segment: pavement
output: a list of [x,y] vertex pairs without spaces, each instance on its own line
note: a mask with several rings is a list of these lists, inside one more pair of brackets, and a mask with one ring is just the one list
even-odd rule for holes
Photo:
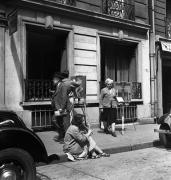
[[162,147],[153,147],[139,150],[122,153],[113,154],[109,157],[100,158],[96,159],[90,159],[82,161],[70,162],[66,162],[54,164],[50,164],[45,166],[41,166],[37,167],[37,180],[171,180],[171,150],[166,149]]
[[[112,154],[123,152],[131,151],[141,149],[157,146],[161,145],[160,144],[159,140],[158,133],[154,133],[154,129],[159,127],[159,125],[155,124],[130,124],[125,126],[125,130],[123,136],[121,133],[121,126],[116,126],[116,131],[117,137],[114,137],[108,134],[104,134],[102,129],[97,128],[93,129],[93,135],[92,135],[96,142],[98,146],[106,152]],[[56,134],[56,132],[54,131],[45,131],[41,132],[37,132],[37,134],[42,140],[45,146],[48,153],[48,155],[57,154],[60,158],[60,160],[56,163],[61,162],[66,162],[67,160],[66,156],[63,151],[63,144],[54,141],[53,138]]]

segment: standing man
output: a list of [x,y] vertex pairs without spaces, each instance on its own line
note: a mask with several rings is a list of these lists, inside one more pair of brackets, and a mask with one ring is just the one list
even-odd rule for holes
[[73,93],[76,88],[80,86],[81,83],[79,82],[75,82],[69,79],[69,72],[67,71],[65,71],[61,73],[55,73],[54,77],[53,78],[53,82],[56,87],[56,89],[52,97],[52,108],[53,108],[55,113],[54,114],[53,122],[58,131],[59,135],[59,137],[55,136],[54,139],[55,141],[62,140],[65,134],[65,133],[70,125],[71,119],[71,115],[73,112]]
[[65,108],[66,94],[63,90],[62,81],[63,77],[62,73],[56,72],[53,77],[53,83],[55,87],[55,91],[53,92],[52,99],[52,109],[54,110],[54,114],[53,119],[52,121],[55,127],[59,134],[59,135],[54,137],[54,140],[57,141],[63,141],[63,139],[65,135],[64,124],[63,120],[65,115],[66,108]]
[[67,114],[64,118],[64,126],[65,132],[67,131],[68,127],[69,127],[72,120],[73,115],[74,101],[74,93],[75,89],[81,85],[81,82],[77,81],[77,82],[70,79],[69,76],[69,72],[70,71],[66,70],[61,73],[64,78],[63,80],[62,78],[62,90],[64,95],[65,93],[66,98],[64,100],[64,102],[63,102],[67,112]]

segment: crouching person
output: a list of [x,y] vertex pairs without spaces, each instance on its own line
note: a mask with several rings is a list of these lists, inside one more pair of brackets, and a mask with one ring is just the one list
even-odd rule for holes
[[85,159],[89,157],[93,159],[101,157],[109,157],[110,155],[105,153],[99,148],[94,140],[91,135],[92,135],[92,130],[88,129],[85,125],[84,120],[84,116],[80,114],[76,114],[78,115],[75,115],[70,126],[67,131],[65,135],[64,142],[63,150],[67,155],[69,160],[75,161],[76,160]]

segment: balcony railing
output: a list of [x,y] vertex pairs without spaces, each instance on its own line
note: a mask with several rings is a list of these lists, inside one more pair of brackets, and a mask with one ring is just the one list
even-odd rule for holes
[[167,38],[171,38],[171,18],[166,18],[165,23],[166,21],[166,36]]
[[[134,4],[132,4],[128,3],[128,0],[100,0],[102,1],[102,5],[101,6],[99,2],[99,9],[100,10],[101,8],[101,12],[104,14],[105,14],[119,18],[133,20],[135,20],[135,9]],[[80,7],[80,2],[76,0],[52,0],[50,1],[54,1],[58,3],[71,6],[75,6],[79,8],[83,8],[82,5]],[[86,10],[90,10],[88,8],[88,6],[86,6],[87,3],[85,3],[85,8]],[[93,1],[89,3],[93,5]]]
[[61,4],[75,6],[76,4],[76,0],[51,0]]
[[49,80],[32,80],[29,79],[25,80],[25,100],[28,101],[46,101],[50,100],[51,96],[50,90],[54,89],[53,88],[53,85],[51,81]]
[[[54,88],[51,80],[34,80],[28,79],[26,80],[25,81],[25,101],[33,102],[40,101],[49,101],[51,98],[51,94],[50,90],[51,90]],[[117,90],[118,94],[118,96],[123,97],[123,98],[126,102],[130,102],[132,99],[132,101],[136,99],[141,100],[142,98],[142,92],[141,83],[137,82],[114,82],[114,85]],[[104,82],[100,82],[100,88],[103,88],[104,86]]]
[[102,11],[105,15],[106,14],[119,18],[133,20],[135,19],[135,10],[134,5],[126,3],[125,0],[103,0]]
[[[117,91],[117,94],[118,96],[123,98],[125,102],[129,102],[137,100],[141,100],[142,98],[142,92],[141,83],[137,82],[114,82],[114,86]],[[105,86],[104,83],[105,82],[100,82],[100,88],[103,88]]]

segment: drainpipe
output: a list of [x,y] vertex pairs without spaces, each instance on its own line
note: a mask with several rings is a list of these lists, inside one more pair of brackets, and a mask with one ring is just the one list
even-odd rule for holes
[[151,28],[149,34],[149,50],[150,66],[150,80],[151,96],[151,116],[154,118],[156,118],[157,114],[157,96],[156,89],[157,91],[156,84],[156,68],[155,45],[155,27],[154,4],[154,0],[149,0],[149,17]]

